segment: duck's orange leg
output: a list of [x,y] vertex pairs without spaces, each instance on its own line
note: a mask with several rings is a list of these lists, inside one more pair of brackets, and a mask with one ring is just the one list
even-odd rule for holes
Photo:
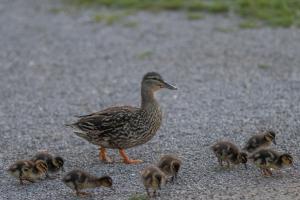
[[99,149],[99,159],[108,163],[112,163],[112,160],[106,155],[107,153],[105,148],[101,147]]
[[123,158],[123,162],[126,164],[137,164],[143,162],[142,160],[131,160],[126,154],[124,149],[119,149],[119,152],[122,158]]

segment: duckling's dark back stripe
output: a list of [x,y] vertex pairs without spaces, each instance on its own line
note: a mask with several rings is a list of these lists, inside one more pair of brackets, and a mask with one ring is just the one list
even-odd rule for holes
[[41,161],[37,161],[36,164],[36,168],[37,168],[39,172],[44,173],[46,173],[48,171],[48,167],[46,163],[47,162]]

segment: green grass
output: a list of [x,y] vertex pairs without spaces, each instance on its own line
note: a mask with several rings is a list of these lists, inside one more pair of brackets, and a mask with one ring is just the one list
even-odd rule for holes
[[236,30],[234,28],[230,27],[216,27],[215,30],[219,32],[228,33],[234,32]]
[[[187,13],[192,12],[224,13],[233,12],[241,16],[247,20],[239,26],[242,28],[248,28],[255,27],[254,24],[256,20],[270,26],[281,27],[300,26],[300,0],[62,0],[72,4],[81,7],[89,6],[90,7],[104,6],[112,9],[133,10],[143,10],[154,11],[169,10],[173,11],[175,10],[186,11]],[[198,18],[191,15],[190,19]]]
[[131,196],[128,200],[147,200],[150,199],[146,196],[148,195],[139,194],[135,194]]
[[197,20],[205,18],[204,17],[204,15],[198,12],[187,12],[187,19],[190,20]]
[[[92,18],[95,23],[99,23],[103,22],[107,24],[107,25],[111,25],[121,21],[124,21],[125,18],[128,14],[128,12],[112,11],[114,12],[103,12],[97,13],[92,16]],[[124,23],[126,23],[125,21]]]
[[129,28],[134,28],[138,26],[138,22],[134,21],[127,21],[123,23],[123,26]]
[[249,29],[258,28],[258,26],[257,22],[256,22],[252,20],[245,20],[239,24],[239,27],[243,29]]
[[270,68],[270,65],[266,64],[258,64],[258,66],[257,64],[258,68],[262,69],[266,69]]
[[243,17],[249,19],[260,20],[264,22],[269,25],[274,26],[288,27],[294,24],[298,24],[300,20],[300,0],[237,0],[236,12]]
[[151,51],[143,51],[145,52],[140,52],[142,53],[137,54],[137,58],[138,58],[142,60],[149,58],[153,55],[153,52]]

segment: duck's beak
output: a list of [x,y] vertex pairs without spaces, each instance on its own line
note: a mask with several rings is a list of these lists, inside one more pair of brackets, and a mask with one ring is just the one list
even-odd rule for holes
[[168,83],[163,80],[161,82],[163,83],[163,87],[171,90],[176,90],[178,89],[174,86]]
[[273,144],[276,145],[277,145],[275,138],[273,140]]

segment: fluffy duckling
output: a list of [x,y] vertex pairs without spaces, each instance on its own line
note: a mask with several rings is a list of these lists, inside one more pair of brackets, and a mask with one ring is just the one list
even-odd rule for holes
[[113,181],[112,181],[111,177],[108,176],[104,176],[99,178],[89,174],[83,171],[79,170],[73,170],[66,174],[62,180],[67,186],[76,191],[76,195],[79,196],[85,196],[90,194],[88,193],[79,191],[81,190],[91,188],[101,187],[102,186],[112,188]]
[[165,173],[167,177],[171,177],[171,182],[173,182],[177,179],[177,175],[180,169],[182,162],[177,156],[173,155],[165,155],[161,157],[160,160],[157,165],[160,170]]
[[[157,190],[160,190],[162,185],[164,185],[166,181],[166,177],[165,174],[157,167],[152,165],[148,167],[147,167],[139,173],[141,173],[142,180],[146,190],[148,196],[150,197],[153,196],[154,198],[157,194],[156,195]],[[154,190],[152,196],[150,193],[150,189]]]
[[230,142],[223,141],[219,141],[221,142],[218,142],[212,146],[212,149],[218,159],[219,164],[222,166],[223,166],[223,161],[226,161],[228,169],[230,167],[230,163],[237,165],[238,164],[243,163],[246,169],[247,169],[247,164],[246,166],[247,160],[247,154],[243,152],[240,152],[240,151],[237,146]]
[[28,160],[19,160],[9,167],[8,172],[13,176],[19,179],[20,180],[20,184],[23,184],[24,179],[25,180],[30,182],[34,182],[39,179],[41,179],[45,176],[48,169],[46,162],[40,160],[36,162],[35,162]]
[[293,163],[293,157],[289,154],[285,153],[281,154],[271,149],[263,149],[259,150],[250,156],[249,159],[253,160],[254,164],[261,169],[262,175],[266,176],[270,175],[271,177],[272,173],[271,169],[277,169],[277,170],[284,167],[285,166],[292,166],[295,168],[294,164]]
[[54,173],[60,170],[64,171],[63,164],[64,166],[64,159],[62,157],[58,156],[54,156],[46,151],[40,151],[31,159],[34,163],[35,162],[39,160],[41,160],[47,163],[48,169],[47,174],[46,172],[46,177],[50,178],[48,172],[53,173]]
[[274,131],[269,130],[264,133],[255,135],[250,138],[247,142],[244,148],[242,149],[250,153],[252,153],[260,148],[264,148],[268,146],[273,142],[276,146],[276,142],[275,137],[276,135]]

